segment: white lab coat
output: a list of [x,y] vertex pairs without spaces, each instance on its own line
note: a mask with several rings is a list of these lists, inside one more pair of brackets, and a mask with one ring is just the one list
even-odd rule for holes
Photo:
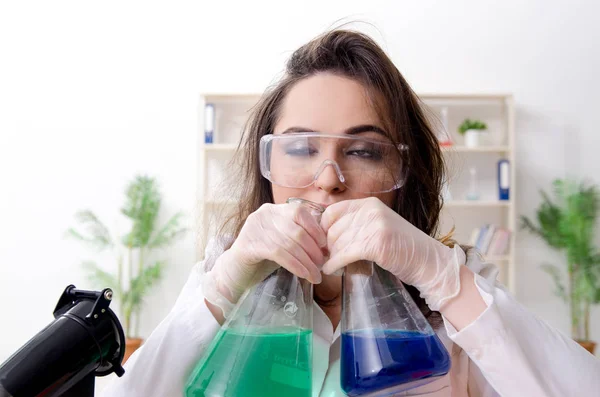
[[[492,396],[521,397],[550,396],[600,396],[600,361],[567,337],[537,318],[522,306],[500,285],[496,283],[497,269],[494,265],[482,263],[477,253],[473,249],[467,253],[467,265],[475,274],[476,285],[488,308],[474,322],[458,332],[444,318],[444,327],[435,330],[451,355],[452,365],[449,374],[429,384],[398,395],[454,396],[488,397]],[[143,345],[125,364],[125,376],[116,379],[103,390],[102,397],[161,397],[182,396],[184,384],[195,365],[219,329],[219,325],[205,305],[200,281],[202,273],[213,266],[216,259],[223,251],[226,239],[210,241],[204,260],[195,266],[173,309],[154,331]],[[340,335],[339,328],[334,331],[331,322],[316,303],[314,308],[313,371],[313,397],[344,397],[339,384]]]

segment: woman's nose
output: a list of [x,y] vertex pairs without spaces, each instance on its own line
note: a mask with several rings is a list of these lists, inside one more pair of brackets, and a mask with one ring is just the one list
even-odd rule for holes
[[344,178],[339,167],[336,162],[329,160],[325,160],[322,164],[317,172],[317,174],[315,177],[315,186],[320,189],[326,192],[336,192],[345,191],[346,187],[342,181],[343,177]]

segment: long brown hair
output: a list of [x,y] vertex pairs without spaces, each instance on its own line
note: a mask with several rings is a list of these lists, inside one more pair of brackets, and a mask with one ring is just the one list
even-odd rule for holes
[[[220,232],[237,236],[248,216],[265,203],[272,203],[273,199],[270,182],[261,176],[259,164],[259,141],[262,136],[273,133],[285,96],[296,83],[318,73],[329,72],[356,80],[364,86],[371,104],[381,119],[390,140],[407,145],[409,149],[401,153],[407,168],[404,185],[397,193],[393,209],[419,229],[431,236],[436,236],[442,204],[441,193],[445,167],[438,141],[424,113],[421,102],[391,60],[372,38],[362,33],[346,30],[334,30],[320,36],[296,50],[287,63],[284,76],[279,82],[265,92],[254,109],[245,127],[237,154],[242,160],[240,184],[240,203],[233,214],[221,227]],[[409,292],[424,313],[430,317],[440,317],[437,313],[432,316],[424,301],[413,287],[408,286]]]

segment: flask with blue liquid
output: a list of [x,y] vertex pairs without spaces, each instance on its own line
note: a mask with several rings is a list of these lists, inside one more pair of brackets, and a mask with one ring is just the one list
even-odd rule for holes
[[368,260],[347,265],[343,277],[342,338],[340,376],[342,390],[349,396],[388,396],[426,384],[448,373],[450,366],[449,354],[400,281],[388,272]]

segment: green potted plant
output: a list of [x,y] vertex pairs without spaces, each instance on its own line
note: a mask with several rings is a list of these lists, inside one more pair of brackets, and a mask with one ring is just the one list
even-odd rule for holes
[[572,337],[593,354],[596,343],[590,340],[590,306],[600,303],[600,252],[595,244],[595,226],[599,210],[600,198],[597,185],[588,185],[570,180],[558,180],[553,181],[554,201],[542,190],[542,202],[536,212],[538,225],[525,216],[521,217],[521,227],[540,237],[552,247],[566,254],[567,279],[565,284],[559,268],[555,265],[545,264],[542,268],[554,279],[557,294],[569,304],[571,320],[571,329]]
[[[136,176],[127,186],[125,203],[120,212],[130,221],[130,230],[123,235],[114,236],[91,210],[78,211],[75,216],[80,229],[70,228],[66,234],[95,248],[97,252],[108,250],[114,250],[117,262],[117,271],[112,273],[105,270],[94,261],[86,261],[82,263],[91,282],[99,288],[111,287],[115,294],[115,299],[119,304],[119,309],[127,340],[125,360],[141,345],[142,340],[139,336],[140,315],[144,298],[163,276],[166,260],[155,259],[155,251],[168,246],[187,232],[180,225],[183,214],[178,212],[159,228],[158,219],[161,203],[161,197],[155,179],[147,176]],[[135,329],[132,325],[135,319]]]
[[464,136],[465,140],[465,146],[470,147],[475,147],[479,146],[479,135],[483,132],[487,130],[487,125],[483,122],[479,120],[473,120],[466,118],[461,124],[458,129],[459,133]]

